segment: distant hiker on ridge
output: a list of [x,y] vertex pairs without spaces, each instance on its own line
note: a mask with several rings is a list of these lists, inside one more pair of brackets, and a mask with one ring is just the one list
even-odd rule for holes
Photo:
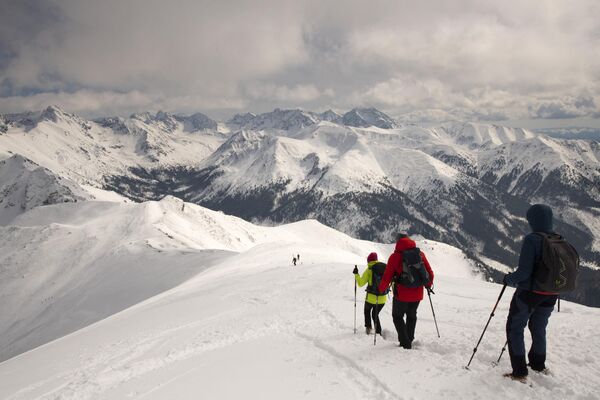
[[367,256],[367,267],[362,276],[359,276],[359,272],[356,265],[353,271],[357,284],[361,287],[368,283],[366,290],[367,292],[364,305],[364,310],[366,334],[370,334],[372,331],[371,316],[375,326],[375,334],[381,334],[382,330],[379,315],[386,302],[386,296],[388,292],[387,285],[384,291],[379,291],[378,288],[386,268],[386,264],[379,262],[377,254],[373,252]]
[[524,329],[528,325],[532,338],[532,344],[528,354],[529,365],[533,371],[545,372],[546,346],[546,327],[559,293],[574,290],[579,262],[579,258],[574,248],[553,231],[553,217],[551,207],[537,203],[529,208],[526,217],[533,232],[524,237],[517,269],[504,277],[504,284],[517,287],[511,302],[506,326],[507,340],[512,369],[512,373],[503,375],[523,382],[528,375],[524,339]]
[[[392,311],[393,321],[396,328],[400,347],[411,350],[414,337],[417,319],[417,309],[423,297],[423,286],[430,290],[433,283],[434,274],[425,255],[406,234],[399,234],[394,252],[389,258],[383,278],[379,286],[379,290],[385,290],[394,280],[393,293],[394,293]],[[403,319],[406,314],[406,321]]]
[[296,267],[296,261],[297,263],[296,257],[293,257],[292,262],[294,267],[295,265]]

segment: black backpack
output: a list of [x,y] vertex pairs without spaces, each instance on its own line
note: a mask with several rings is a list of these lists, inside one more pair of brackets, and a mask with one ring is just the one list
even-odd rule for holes
[[397,277],[396,282],[406,287],[413,288],[428,285],[430,280],[429,274],[421,257],[421,253],[420,249],[415,247],[415,248],[403,251],[402,254],[403,261],[401,277]]
[[576,289],[577,277],[579,270],[579,264],[580,260],[577,252],[574,247],[561,236],[557,234],[550,234],[539,232],[534,233],[542,237],[542,251],[540,259],[536,263],[533,276],[532,284],[535,284],[535,288],[542,291],[554,293],[563,293],[572,291]]
[[387,294],[389,291],[388,287],[384,292],[380,292],[378,289],[384,274],[386,267],[386,263],[378,262],[371,266],[371,270],[372,274],[371,284],[368,285],[366,289],[367,293],[370,293],[379,296]]

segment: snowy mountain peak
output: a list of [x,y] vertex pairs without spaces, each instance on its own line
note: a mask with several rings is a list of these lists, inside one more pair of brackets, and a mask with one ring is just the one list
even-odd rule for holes
[[239,127],[244,126],[249,123],[255,118],[256,118],[256,114],[255,114],[248,112],[247,113],[234,115],[227,123]]
[[0,115],[0,133],[6,132],[10,125],[23,127],[29,130],[37,125],[38,123],[46,121],[56,123],[63,121],[70,122],[75,120],[80,124],[83,120],[83,119],[73,114],[69,114],[57,106],[52,105],[41,111],[30,111],[26,112]]
[[94,120],[97,124],[103,127],[108,128],[117,133],[130,133],[129,129],[124,118],[120,117],[105,117],[103,118],[99,118]]
[[144,122],[148,124],[155,124],[160,126],[164,131],[171,132],[177,129],[178,125],[177,118],[173,114],[166,112],[162,111],[158,111],[155,116],[150,116],[150,118]]
[[132,114],[130,118],[132,120],[137,120],[149,125],[154,125],[163,130],[170,132],[174,131],[179,128],[179,124],[183,124],[183,131],[193,132],[200,130],[217,130],[217,122],[213,120],[204,114],[198,112],[191,115],[175,114],[163,111],[159,111],[154,115],[148,112]]
[[157,120],[165,121],[167,120],[174,119],[174,115],[170,113],[160,110],[156,113],[155,118]]
[[330,109],[318,115],[322,121],[325,121],[340,124],[342,123],[342,116],[334,111]]
[[5,160],[0,161],[0,167],[4,172],[8,169],[14,170],[15,169],[25,169],[32,170],[39,167],[39,165],[27,158],[19,154],[16,154],[11,157]]
[[270,129],[281,130],[294,130],[317,124],[320,120],[316,114],[298,109],[282,109],[276,108],[274,111],[253,116],[252,114],[236,115],[233,119],[238,123],[242,123],[238,126],[243,129],[260,130]]
[[41,167],[32,161],[20,155],[15,155],[0,162],[0,225],[6,224],[23,212],[42,205],[54,204],[66,202],[74,202],[91,197],[73,182],[58,177],[47,169]]
[[257,152],[260,153],[265,147],[269,147],[273,140],[273,136],[260,131],[248,130],[240,130],[232,135],[209,157],[203,163],[209,166],[222,165],[224,166],[238,163],[244,159],[249,155]]
[[73,116],[70,114],[68,114],[59,107],[55,105],[50,105],[44,110],[42,112],[40,116],[40,121],[44,120],[48,120],[56,123],[63,119]]
[[216,130],[218,125],[217,122],[206,115],[198,112],[189,116],[181,115],[175,116],[175,119],[183,123],[185,132],[186,131],[211,130]]
[[139,120],[143,122],[148,122],[152,120],[153,120],[153,115],[149,112],[139,112],[141,113],[137,113],[131,114],[129,118],[131,119],[135,119]]
[[496,146],[511,142],[519,141],[536,137],[537,134],[521,128],[513,128],[491,124],[477,123],[463,123],[457,122],[442,126],[442,130],[448,135],[452,137],[458,144],[470,146]]
[[398,127],[398,124],[390,117],[384,113],[374,108],[355,108],[343,115],[342,120],[343,124],[349,126],[367,128],[373,126],[385,129],[392,129]]
[[[41,112],[38,118],[34,122],[34,126],[45,123],[59,124],[64,126],[68,125],[72,125],[85,132],[92,128],[89,121],[75,114],[68,113],[57,106],[51,105]],[[21,122],[26,124],[28,121],[26,120]]]

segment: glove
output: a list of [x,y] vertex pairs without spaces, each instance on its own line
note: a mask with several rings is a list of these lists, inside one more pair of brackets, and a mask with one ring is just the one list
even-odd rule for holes
[[359,274],[359,272],[357,267],[356,264],[353,270],[353,274]]
[[435,294],[435,292],[433,290],[433,286],[426,286],[426,289],[429,294]]

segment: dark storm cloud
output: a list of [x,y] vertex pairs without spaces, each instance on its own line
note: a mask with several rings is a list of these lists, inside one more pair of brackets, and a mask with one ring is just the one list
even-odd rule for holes
[[39,108],[54,102],[68,109],[89,114],[126,113],[139,110],[206,111],[216,114],[240,110],[262,111],[276,107],[330,108],[345,109],[358,105],[377,106],[404,120],[543,118],[598,115],[600,100],[600,28],[596,18],[600,13],[600,5],[594,0],[568,2],[544,1],[376,1],[196,1],[118,0],[91,1],[71,0],[37,1],[10,1],[2,5],[0,32],[0,112]]

